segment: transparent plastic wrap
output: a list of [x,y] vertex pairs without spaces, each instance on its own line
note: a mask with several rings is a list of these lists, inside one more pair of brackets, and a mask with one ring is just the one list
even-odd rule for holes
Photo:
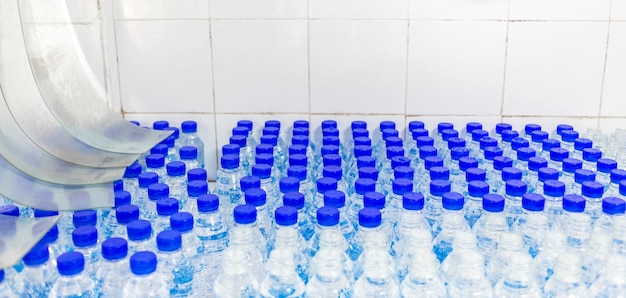
[[38,218],[28,218],[0,215],[0,268],[6,268],[15,264],[46,234],[59,218],[59,216],[54,216]]

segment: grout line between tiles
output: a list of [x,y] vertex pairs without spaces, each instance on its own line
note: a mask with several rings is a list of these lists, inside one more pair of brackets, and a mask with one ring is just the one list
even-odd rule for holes
[[[212,22],[210,17],[211,13],[211,6],[212,2],[213,1],[209,0],[209,21],[208,19],[209,27],[209,46],[210,52],[211,74],[212,93],[213,105],[213,113],[214,127],[215,145],[215,149],[217,153],[219,147],[217,135],[218,135],[217,115],[216,102],[217,100],[215,94],[216,84],[215,86],[214,55],[213,45],[212,28],[213,30]],[[215,154],[215,159],[216,165],[219,166],[219,154]]]
[[[502,80],[503,78],[502,85],[502,90],[500,110],[500,121],[503,122],[504,107],[505,102],[506,86],[506,78],[507,68],[508,52],[509,32],[509,28],[510,22],[508,21],[506,23],[505,45],[503,75]],[[507,20],[510,16],[510,0],[508,2],[507,16]]]
[[311,108],[312,104],[311,97],[311,41],[310,18],[310,0],[307,3],[307,82],[308,104],[308,118],[309,124],[311,121],[311,113],[312,109]]
[[[408,108],[408,90],[409,72],[410,44],[410,38],[411,32],[410,34],[411,25],[410,27],[411,22],[407,20],[406,47],[405,72],[405,86],[404,91],[405,95],[404,108],[404,122],[405,120],[404,126],[406,129],[408,122],[407,116]],[[410,10],[410,2],[412,1],[407,1],[407,15]]]
[[[600,99],[598,107],[598,111],[597,128],[600,128],[600,118],[602,114],[602,109],[604,97],[604,92],[606,73],[608,57],[608,52],[610,39],[611,25],[611,21],[608,22],[607,31],[605,49],[604,57],[603,70],[601,79],[600,94]],[[612,13],[612,6],[613,0],[611,0],[609,4],[609,20]]]

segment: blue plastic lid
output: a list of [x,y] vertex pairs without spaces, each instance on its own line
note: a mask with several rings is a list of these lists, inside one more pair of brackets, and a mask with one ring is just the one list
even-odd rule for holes
[[319,179],[318,179],[316,183],[318,193],[323,194],[327,191],[330,190],[336,190],[337,188],[337,181],[335,178],[327,177],[323,177]]
[[326,128],[322,129],[322,134],[324,137],[328,137],[330,136],[335,137],[339,137],[339,130],[336,128]]
[[606,158],[601,158],[597,160],[597,164],[596,164],[598,173],[599,172],[606,173],[610,173],[611,171],[612,170],[617,168],[617,163],[615,160]]
[[322,171],[323,177],[328,177],[333,178],[338,181],[340,181],[341,180],[343,175],[341,166],[333,165],[327,165],[329,166],[324,166]]
[[476,167],[472,168],[468,168],[465,172],[466,180],[467,182],[476,181],[486,181],[486,171]]
[[602,151],[598,150],[600,149],[592,148],[587,148],[583,150],[583,160],[586,161],[591,162],[595,162],[602,157]]
[[52,226],[52,227],[44,236],[40,241],[40,243],[46,244],[53,243],[57,241],[59,234],[59,232],[58,225],[56,224]]
[[544,182],[544,195],[552,197],[563,197],[565,193],[565,185],[563,182],[556,180],[548,180]]
[[49,259],[50,255],[49,250],[47,244],[37,244],[23,257],[23,261],[26,266],[37,266],[46,263]]
[[309,137],[307,136],[298,135],[294,135],[291,140],[291,144],[294,145],[298,145],[309,146]]
[[527,193],[522,196],[522,208],[529,211],[543,211],[545,206],[545,199],[542,195],[533,193]]
[[290,176],[280,179],[279,184],[279,190],[283,193],[295,192],[299,191],[300,185],[300,181],[298,178],[294,177],[288,177]]
[[219,206],[219,199],[220,198],[213,194],[211,194],[206,193],[199,196],[198,197],[196,201],[198,210],[200,212],[212,212],[218,210]]
[[574,146],[575,150],[582,151],[587,148],[592,148],[593,144],[592,140],[585,138],[578,138],[574,140]]
[[564,196],[563,197],[562,206],[565,211],[579,213],[583,212],[585,208],[586,204],[586,203],[585,199],[581,196],[574,194],[568,194]]
[[158,250],[164,252],[168,252],[175,251],[181,248],[182,242],[182,236],[180,232],[175,230],[165,230],[157,234],[156,241]]
[[323,165],[326,166],[341,166],[342,159],[340,155],[338,154],[328,154],[323,156]]
[[443,159],[442,159],[437,156],[429,156],[424,159],[424,165],[427,170],[429,170],[433,167],[438,167],[443,166]]
[[[306,155],[300,154],[289,155],[289,165],[292,166],[302,166],[306,167],[308,164],[308,159]],[[269,162],[271,166],[273,162],[273,156],[271,155],[266,155],[268,159],[269,160],[265,163]]]
[[310,132],[308,127],[294,127],[292,131],[292,136],[304,136],[308,138]]
[[150,200],[155,201],[159,199],[165,198],[169,197],[169,187],[167,184],[161,183],[155,183],[148,186],[148,196]]
[[498,145],[498,141],[495,139],[488,136],[484,136],[486,137],[482,137],[479,141],[479,146],[480,150],[483,150],[488,147],[497,147]]
[[424,206],[424,197],[422,194],[414,192],[408,192],[403,195],[402,203],[404,209],[409,210],[422,210]]
[[336,190],[330,190],[325,192],[323,198],[324,206],[326,206],[338,208],[342,208],[345,206],[345,202],[346,198],[344,193],[340,191]]
[[469,155],[469,149],[468,149],[464,147],[455,147],[450,149],[450,153],[452,160],[456,160],[457,161],[461,159],[463,157],[468,157]]
[[297,154],[301,154],[305,155],[307,152],[307,147],[303,145],[302,145],[294,144],[296,145],[291,145],[288,149],[288,154],[290,155]]
[[604,189],[603,185],[597,182],[591,181],[586,181],[582,183],[582,195],[586,197],[593,198],[601,198],[603,193]]
[[95,226],[97,222],[97,214],[95,210],[82,210],[80,211],[75,211],[73,214],[72,222],[73,222],[74,227],[79,228],[77,227],[88,226]]
[[165,164],[165,156],[162,154],[151,154],[146,157],[146,162],[147,168],[159,168],[164,166]]
[[274,162],[274,158],[272,154],[256,154],[255,159],[256,164],[266,164],[272,166]]
[[89,247],[94,245],[97,243],[98,233],[97,229],[93,226],[82,226],[77,228],[72,231],[72,239],[74,246],[80,248],[85,247]]
[[248,136],[250,130],[248,127],[242,126],[237,126],[232,129],[232,135],[234,136],[238,136],[238,135],[246,137]]
[[575,177],[575,182],[581,184],[586,181],[595,181],[596,177],[596,176],[595,172],[589,170],[583,169],[579,169],[575,171],[574,179]]
[[524,182],[520,180],[510,180],[506,182],[505,191],[506,189],[506,194],[510,196],[519,197],[526,193],[527,188],[527,184]]
[[240,224],[249,224],[255,222],[257,217],[257,212],[255,206],[248,204],[244,204],[246,205],[240,205],[234,208],[233,214],[235,223]]
[[441,166],[438,166],[430,168],[430,179],[433,180],[449,180],[450,176],[450,172],[448,168]]
[[385,199],[385,195],[381,193],[377,192],[369,192],[364,195],[363,202],[363,204],[365,208],[369,208],[384,209],[386,200]]
[[[260,182],[260,178],[257,176],[247,176],[240,179],[240,187],[242,192],[246,192],[248,189],[255,188],[260,188],[261,184]],[[259,165],[254,165],[257,166]]]
[[567,142],[570,143],[575,142],[576,139],[579,138],[579,134],[577,131],[571,130],[565,130],[561,132],[561,139],[563,142]]
[[376,181],[378,180],[378,174],[379,174],[378,170],[374,167],[373,166],[371,167],[365,167],[359,168],[358,173],[358,177],[361,178],[368,178],[373,180]]
[[430,182],[430,191],[431,195],[436,196],[441,196],[445,193],[450,192],[451,185],[449,181],[443,180],[434,180]]
[[360,129],[367,129],[367,122],[360,120],[356,120],[351,122],[351,130]]
[[517,150],[517,159],[521,161],[527,161],[530,159],[528,158],[534,157],[536,156],[536,152],[534,149],[527,147],[522,147]]
[[183,133],[193,133],[197,132],[197,122],[192,120],[186,120],[181,123],[181,129]]
[[467,123],[466,124],[466,132],[472,133],[471,132],[478,129],[482,129],[483,127],[481,123],[477,122],[469,122]]
[[493,161],[495,157],[504,155],[503,154],[503,150],[501,148],[497,147],[486,147],[484,150],[484,158],[487,160],[491,160]]
[[573,173],[577,170],[582,168],[583,164],[581,160],[573,158],[566,158],[562,160],[562,163],[563,171],[569,173]]
[[357,157],[357,166],[359,169],[365,167],[374,167],[376,164],[376,160],[374,157],[368,156]]
[[247,127],[249,131],[252,131],[253,127],[253,122],[251,120],[247,120],[243,119],[245,120],[240,120],[237,122],[237,126],[242,126]]
[[283,204],[288,206],[292,206],[299,210],[303,208],[304,208],[305,200],[304,194],[297,192],[291,192],[283,195]]
[[554,148],[550,150],[550,159],[553,161],[561,162],[564,159],[569,157],[569,152],[567,149],[561,148]]
[[358,216],[359,226],[367,228],[374,228],[379,227],[382,221],[382,215],[380,211],[378,209],[374,208],[364,208],[359,211]]
[[272,170],[272,166],[271,165],[263,164],[256,164],[251,167],[251,171],[252,175],[257,177],[260,179],[266,179],[270,178]]
[[306,120],[295,120],[293,123],[293,127],[296,128],[309,128],[309,122]]
[[520,149],[521,148],[526,148],[530,146],[529,141],[525,139],[520,137],[516,137],[511,140],[511,145],[512,149],[516,151]]
[[180,137],[180,132],[179,128],[175,127],[168,127],[163,130],[173,131],[173,132],[170,137],[174,137],[172,138],[177,139]]
[[289,226],[294,225],[297,223],[298,215],[298,210],[292,206],[284,206],[277,208],[275,211],[275,220],[277,225],[282,226]]
[[19,216],[19,209],[17,206],[11,205],[3,205],[5,206],[0,206],[0,215],[12,216],[17,217]]
[[539,143],[543,143],[543,141],[549,138],[549,133],[540,130],[536,130],[531,133],[531,138],[532,142]]
[[142,252],[137,252],[130,257],[130,268],[132,273],[136,275],[145,275],[150,274],[156,271],[157,265],[157,259],[156,255],[152,252],[148,251],[140,251]]
[[138,178],[139,187],[144,188],[148,188],[150,184],[151,185],[157,183],[158,183],[158,174],[157,174],[153,172],[144,172],[139,175]]
[[152,126],[154,130],[162,130],[168,127],[169,127],[169,122],[165,120],[158,120],[153,122],[153,126]]
[[194,181],[196,180],[207,181],[207,173],[205,169],[199,168],[194,168],[196,169],[192,169],[187,172],[187,178],[188,182]]
[[372,148],[371,146],[363,145],[356,145],[354,148],[354,156],[357,158],[363,156],[371,156],[372,154]]
[[126,257],[128,253],[128,244],[126,240],[118,237],[114,237],[106,240],[101,244],[102,254],[103,258],[107,260],[117,260],[122,259]]
[[376,185],[376,181],[372,179],[368,178],[358,178],[355,182],[355,191],[357,194],[364,195],[365,193],[375,191]]
[[505,200],[501,195],[495,194],[484,194],[482,202],[482,206],[485,211],[494,212],[502,212],[504,209]]
[[459,159],[459,169],[463,171],[467,171],[467,169],[472,168],[477,168],[478,166],[478,160],[472,157],[463,157]]
[[193,197],[197,197],[203,194],[209,193],[208,192],[208,184],[206,181],[200,180],[194,180],[187,183],[187,192],[188,196]]
[[437,149],[433,146],[422,146],[420,147],[419,148],[419,158],[423,160],[427,158],[428,157],[437,156]]
[[506,130],[501,133],[503,143],[504,142],[512,142],[512,140],[518,137],[519,137],[519,133],[517,131],[513,130]]
[[560,148],[560,141],[559,141],[555,139],[545,139],[542,144],[542,150],[548,152],[552,150],[550,149],[556,148]]
[[521,180],[522,178],[522,171],[516,168],[512,167],[506,167],[502,169],[502,179],[503,181],[514,180]]
[[[168,149],[174,147],[176,138],[175,137],[174,135],[171,135],[169,136],[163,140],[160,144],[164,144],[168,146]],[[168,129],[163,129],[166,130]]]
[[434,144],[434,139],[428,136],[421,136],[415,139],[416,143],[416,147],[420,148],[424,146],[433,146]]
[[[196,159],[198,155],[198,151],[196,147],[192,146],[184,146],[179,149],[179,153],[181,160],[192,160]],[[233,143],[233,138],[235,137],[231,137],[230,141]],[[242,137],[244,141],[243,147],[244,145],[245,147],[245,138]]]
[[137,220],[130,222],[127,226],[127,233],[129,240],[136,241],[141,241],[150,238],[152,231],[151,223],[146,220]]
[[338,146],[340,145],[340,141],[339,137],[333,136],[326,136],[322,138],[322,145],[333,145]]
[[125,205],[116,209],[115,213],[118,224],[127,224],[134,220],[140,219],[139,218],[139,208],[135,205]]
[[192,214],[188,212],[177,212],[170,217],[170,225],[172,229],[178,231],[182,233],[188,232],[192,230],[194,226],[194,218]]
[[239,161],[240,163],[239,155],[237,154],[230,154],[226,155],[222,155],[220,162],[222,168],[227,169],[235,169],[239,167]]
[[266,144],[274,146],[277,146],[278,142],[278,136],[276,135],[264,135],[260,137],[260,143],[262,144]]
[[455,192],[447,192],[442,195],[442,205],[444,209],[449,210],[459,210],[463,209],[465,199],[463,195],[459,193]]
[[327,119],[329,120],[323,120],[321,123],[321,125],[322,129],[331,128],[337,128],[338,123],[334,120],[333,120]]
[[385,143],[386,147],[402,147],[403,145],[403,141],[401,138],[397,137],[389,137],[385,139]]
[[401,147],[397,146],[393,146],[391,147],[386,147],[386,155],[387,159],[391,159],[396,156],[403,156],[404,154],[404,149]]
[[303,181],[306,180],[307,173],[307,169],[306,166],[298,165],[292,165],[288,167],[287,171],[287,175],[290,177],[294,177],[298,179],[299,181]]
[[502,156],[495,156],[493,160],[493,165],[494,169],[499,170],[501,170],[506,167],[512,167],[513,165],[513,160],[510,158]]
[[425,123],[421,121],[415,120],[409,122],[408,127],[409,131],[412,131],[416,129],[424,129],[425,127]]
[[279,136],[280,132],[280,126],[267,126],[262,129],[262,135]]
[[625,196],[626,196],[626,181],[622,180],[619,185],[619,191],[620,195]]
[[611,169],[610,175],[611,183],[619,184],[621,181],[626,179],[626,170],[618,169],[613,169],[612,171]]
[[372,144],[372,140],[368,137],[358,137],[354,138],[354,145],[357,146],[371,146]]
[[472,180],[474,181],[469,181],[468,186],[468,192],[470,196],[480,198],[489,193],[489,186],[486,182],[478,180]]
[[385,129],[381,131],[382,133],[382,139],[385,140],[390,137],[398,137],[399,135],[399,134],[398,130],[394,129]]
[[404,156],[396,156],[391,159],[391,168],[394,169],[398,167],[403,167],[410,166],[411,160],[408,158]]
[[392,190],[394,194],[399,195],[403,195],[408,192],[411,192],[413,189],[413,181],[410,179],[402,178],[398,178],[393,180],[392,186]]
[[180,161],[173,161],[168,163],[167,164],[166,169],[168,176],[172,177],[175,176],[184,176],[186,172],[186,166],[184,162]]
[[510,130],[512,129],[512,125],[508,123],[497,123],[495,126],[495,130],[496,134],[500,134],[504,131],[506,130]]
[[460,138],[456,137],[452,137],[447,140],[447,145],[448,149],[452,149],[456,147],[464,147],[466,146],[466,142],[465,139]]
[[336,226],[339,222],[339,216],[340,214],[338,209],[333,207],[328,207],[324,206],[319,208],[316,215],[317,221],[320,226]]
[[563,131],[570,130],[574,130],[574,127],[568,124],[559,124],[558,126],[557,124],[556,131],[557,135],[561,135]]
[[75,275],[80,273],[84,270],[85,262],[83,254],[79,252],[67,252],[60,255],[57,259],[57,269],[60,275],[64,276],[68,276]]
[[179,201],[173,198],[164,198],[162,199],[157,200],[156,205],[157,214],[161,216],[170,216],[175,213],[178,212],[179,208]]
[[335,154],[333,155],[339,154],[339,146],[335,145],[323,145],[320,150],[322,156],[331,155]]
[[558,180],[559,175],[559,171],[556,169],[548,167],[544,167],[539,169],[538,173],[538,177],[539,181],[544,182],[548,180]]
[[413,180],[415,175],[415,170],[409,166],[397,166],[399,167],[395,167],[393,171],[394,175],[394,179],[406,178],[407,179]]
[[446,122],[440,122],[439,124],[438,122],[437,130],[440,135],[442,131],[448,129],[454,129],[454,125],[452,123]]
[[140,175],[142,171],[142,167],[141,165],[137,163],[134,163],[127,167],[126,167],[123,178],[136,178]]
[[263,189],[259,188],[252,188],[247,190],[246,190],[244,194],[246,204],[249,204],[253,206],[261,206],[266,204],[267,199],[267,195],[265,191]]
[[602,211],[607,214],[609,215],[620,214],[624,214],[626,210],[626,205],[625,201],[619,198],[615,197],[608,197],[603,199],[602,204]]
[[0,283],[2,283],[4,281],[5,277],[5,273],[4,269],[0,269]]
[[445,141],[447,141],[451,138],[457,138],[459,135],[458,131],[457,131],[453,129],[447,129],[442,131],[441,130],[442,139]]
[[489,134],[486,130],[478,129],[471,131],[471,133],[472,141],[476,142],[480,142],[480,140],[484,137],[488,137],[489,135]]
[[542,127],[540,125],[536,124],[528,123],[530,124],[526,124],[524,130],[525,130],[525,134],[528,135],[535,131],[541,131]]
[[58,211],[50,211],[37,209],[33,209],[34,217],[37,218],[44,217],[60,215]]
[[544,158],[538,157],[533,157],[528,159],[528,169],[532,171],[537,171],[541,168],[547,167],[548,166],[548,162]]

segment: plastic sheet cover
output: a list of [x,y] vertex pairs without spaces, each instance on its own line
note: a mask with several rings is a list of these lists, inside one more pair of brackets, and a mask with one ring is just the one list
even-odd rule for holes
[[2,215],[0,215],[0,268],[7,268],[15,264],[39,241],[56,222],[60,216],[43,217],[39,218],[24,218]]

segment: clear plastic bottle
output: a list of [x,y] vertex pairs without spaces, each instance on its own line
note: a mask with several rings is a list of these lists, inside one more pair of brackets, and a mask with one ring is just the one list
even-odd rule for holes
[[283,206],[278,208],[275,212],[276,223],[274,227],[273,237],[268,242],[268,247],[272,248],[272,251],[285,249],[291,251],[291,257],[295,262],[295,270],[302,280],[306,283],[308,279],[309,269],[308,257],[306,256],[308,247],[304,239],[300,234],[297,227],[297,209],[291,206]]
[[593,233],[589,241],[589,246],[582,254],[583,280],[587,286],[593,285],[605,269],[605,260],[612,254],[613,244],[613,240],[610,234],[604,233]]
[[585,297],[588,295],[586,287],[582,279],[582,270],[580,257],[576,254],[565,252],[558,257],[554,269],[554,273],[548,280],[545,285],[543,293],[544,297]]
[[280,247],[271,252],[266,266],[267,268],[267,274],[263,279],[259,286],[259,290],[261,297],[304,297],[305,284],[297,272],[297,264],[294,257],[294,251],[286,247]]
[[528,169],[527,176],[525,176],[526,180],[524,181],[528,186],[528,192],[534,193],[538,183],[538,172],[540,168],[547,167],[548,161],[540,157],[533,157],[528,159]]
[[523,148],[519,148],[516,153],[516,159],[514,162],[514,167],[521,169],[523,173],[523,176],[527,176],[528,172],[528,160],[533,157],[536,157],[536,151],[533,149],[529,147],[525,147]]
[[226,298],[235,297],[245,297],[250,298],[259,296],[258,289],[258,282],[249,266],[250,258],[255,256],[248,255],[245,250],[230,247],[224,251],[221,260],[221,267],[223,268],[216,279],[214,289],[214,297]]
[[150,222],[147,220],[134,220],[126,226],[127,230],[128,240],[128,247],[129,255],[139,251],[153,250],[155,246],[153,243],[152,232],[152,228]]
[[[15,292],[21,296],[28,297],[46,297],[57,278],[57,273],[53,265],[49,260],[50,254],[47,244],[37,244],[23,257],[24,269],[16,277],[12,282]],[[0,296],[11,292],[1,292]]]
[[498,241],[498,246],[496,251],[491,257],[490,261],[486,265],[486,276],[491,285],[495,286],[499,280],[504,277],[509,260],[514,253],[527,253],[523,246],[523,240],[519,234],[511,232],[505,232],[500,234]]
[[519,297],[541,297],[541,291],[536,282],[533,272],[532,259],[528,254],[522,253],[512,253],[510,257],[505,275],[494,287],[494,293],[496,297],[508,297],[512,298]]
[[430,194],[427,199],[425,204],[424,211],[424,215],[428,221],[432,227],[436,222],[440,221],[442,214],[442,197],[444,193],[450,192],[451,185],[449,181],[441,180],[435,180],[430,182]]
[[612,171],[611,169],[610,180],[610,184],[608,188],[604,193],[604,197],[609,197],[614,196],[616,197],[620,196],[620,183],[624,180],[626,180],[626,170],[618,169],[613,169]]
[[166,168],[167,172],[167,176],[164,182],[169,185],[170,191],[170,196],[178,200],[182,200],[185,198],[186,194],[187,183],[186,178],[186,170],[185,163],[181,161],[174,161],[167,163]]
[[163,282],[162,277],[157,271],[157,257],[154,252],[146,251],[141,251],[134,254],[130,257],[130,270],[132,274],[122,291],[122,297],[142,297],[161,298],[170,297],[168,288],[166,283]]
[[520,216],[522,213],[522,196],[526,193],[527,189],[527,184],[520,180],[510,180],[506,182],[505,208],[504,211],[509,227],[513,227],[515,223],[519,220]]
[[127,205],[119,207],[115,210],[115,215],[116,219],[115,224],[109,225],[110,233],[106,238],[115,237],[127,237],[127,225],[131,222],[135,220],[139,219],[139,208],[134,205]]
[[558,180],[560,174],[559,170],[549,167],[543,167],[538,170],[538,182],[533,192],[534,193],[544,194],[544,184],[546,181],[553,180]]
[[97,293],[96,294],[95,284],[92,278],[84,271],[85,267],[85,260],[83,256],[80,252],[68,252],[61,255],[57,258],[57,268],[59,275],[59,277],[50,290],[49,297],[95,297]]
[[256,133],[254,131],[253,126],[253,122],[250,120],[239,120],[237,123],[237,127],[244,127],[248,128],[248,144],[251,148],[255,148],[258,143],[256,139],[257,139]]
[[196,169],[191,169],[187,171],[187,182],[189,182],[197,180],[207,181],[207,172],[205,169],[201,168],[194,168]]
[[608,257],[605,270],[601,275],[599,280],[596,281],[589,289],[589,295],[593,297],[618,297],[623,296],[626,291],[626,281],[623,276],[626,276],[626,256],[614,254]]
[[336,190],[325,191],[324,198],[324,206],[337,208],[339,210],[340,214],[339,226],[347,242],[351,241],[355,234],[354,226],[352,224],[349,220],[348,217],[346,205],[346,197],[344,193],[340,191]]
[[197,157],[199,164],[200,168],[204,168],[204,144],[200,137],[198,136],[197,131],[197,122],[190,120],[181,123],[181,138],[180,142],[181,146],[192,146],[197,148]]
[[182,242],[183,254],[190,260],[195,264],[197,263],[199,256],[197,252],[198,248],[200,245],[200,241],[194,229],[194,218],[192,214],[187,212],[177,212],[170,217],[170,223],[171,229],[180,232],[182,237]]
[[541,249],[543,240],[545,233],[548,229],[548,217],[544,211],[545,205],[545,199],[542,195],[528,193],[523,195],[522,200],[522,207],[523,211],[518,220],[513,228],[522,235],[524,243],[524,247],[533,258],[538,254]]
[[519,137],[519,133],[517,131],[513,130],[506,130],[501,133],[502,140],[500,143],[501,148],[503,152],[503,156],[508,157],[511,155],[512,147],[512,141],[517,138]]
[[335,178],[327,177],[323,177],[318,179],[316,183],[317,187],[317,191],[316,192],[311,206],[308,210],[309,217],[312,222],[315,220],[315,216],[318,208],[323,205],[323,199],[325,191],[333,190],[337,190],[337,181]]
[[594,171],[596,170],[596,165],[598,159],[602,158],[602,154],[603,155],[602,151],[596,148],[587,148],[583,150],[583,169]]
[[531,132],[531,140],[530,147],[532,148],[539,153],[542,149],[543,147],[542,145],[544,140],[548,139],[549,138],[549,134],[547,132],[539,130],[537,130]]
[[154,232],[158,233],[162,231],[170,229],[170,216],[174,214],[179,211],[179,201],[173,198],[166,198],[164,199],[159,199],[156,203],[156,207],[158,216],[154,221],[153,226]]
[[117,223],[116,216],[116,208],[122,206],[131,204],[131,196],[130,192],[124,191],[115,191],[114,194],[114,199],[115,203],[114,208],[108,209],[101,209],[101,217],[98,228],[102,231],[104,238],[110,238]]
[[193,181],[189,181],[187,184],[186,196],[181,200],[179,202],[179,206],[182,211],[193,213],[197,213],[197,198],[202,195],[208,193],[208,183],[204,180],[195,180]]
[[400,297],[400,292],[399,285],[395,275],[395,271],[389,255],[385,249],[375,248],[370,248],[364,252],[361,257],[363,260],[363,273],[357,279],[354,285],[352,297]]
[[388,217],[393,225],[397,224],[399,214],[402,210],[403,201],[403,197],[405,193],[413,192],[413,179],[403,178],[398,178],[394,179],[392,187],[392,192],[389,196],[389,205],[387,209]]
[[128,244],[125,239],[115,237],[107,240],[102,243],[102,260],[97,270],[96,277],[97,286],[96,287],[100,297],[119,297],[120,290],[123,289],[129,277],[128,271],[129,263],[127,256],[128,252]]
[[[358,227],[358,212],[362,209],[363,205],[363,196],[368,192],[372,192],[376,190],[376,181],[372,179],[368,178],[358,178],[355,182],[355,192],[350,199],[350,205],[348,211],[348,217],[356,230]],[[374,171],[376,169],[372,168]]]
[[495,194],[487,194],[483,197],[482,204],[483,213],[473,227],[473,230],[477,238],[477,245],[479,250],[484,256],[488,263],[495,252],[498,246],[498,242],[502,234],[508,231],[509,227],[503,212],[505,204],[505,200],[502,196]]
[[[493,158],[493,170],[487,173],[486,179],[491,185],[492,192],[500,194],[503,194],[502,188],[506,181],[506,179],[512,176],[509,172],[502,170],[506,169],[511,170],[513,165],[513,159],[507,157],[501,156],[497,156]],[[516,178],[521,180],[521,172],[520,174],[520,178]],[[518,173],[513,173],[514,175]]]
[[246,204],[256,207],[256,224],[263,237],[267,240],[271,237],[273,230],[272,226],[273,220],[270,216],[270,212],[267,207],[267,196],[265,191],[259,188],[253,188],[247,190],[244,195]]
[[[352,261],[357,261],[364,251],[372,249],[380,249],[386,251],[389,255],[389,249],[390,247],[388,231],[382,227],[382,214],[378,209],[372,208],[364,208],[359,211],[359,227],[355,236],[349,246],[349,255]],[[358,267],[355,271],[355,277],[358,277],[359,269]]]
[[221,209],[225,218],[229,224],[232,223],[232,211],[234,207],[243,202],[243,199],[241,193],[239,181],[243,177],[243,172],[239,166],[239,155],[223,155],[220,160],[221,166],[217,172],[217,178],[214,192],[220,199],[220,203]]
[[457,233],[461,231],[468,231],[470,228],[464,217],[463,207],[464,203],[464,198],[460,193],[449,192],[443,194],[442,200],[443,210],[440,223],[436,222],[432,227],[434,239],[433,242],[433,249],[439,261],[442,263],[452,250]]
[[157,174],[159,178],[159,182],[162,183],[166,180],[167,174],[165,166],[165,155],[161,154],[151,154],[146,157],[146,164],[147,166],[146,171],[153,172]]
[[131,193],[131,202],[139,207],[141,211],[142,216],[145,216],[145,212],[144,210],[151,202],[148,195],[148,189],[150,185],[158,183],[158,174],[151,172],[144,172],[138,175],[138,181],[139,187],[137,191],[137,194],[134,198]]
[[245,252],[247,261],[247,270],[252,273],[254,278],[261,278],[264,274],[264,268],[262,265],[267,258],[268,254],[266,241],[258,227],[257,218],[257,211],[255,207],[251,205],[240,205],[234,208],[234,220],[235,224],[230,231],[229,240],[229,248],[234,247]]
[[409,266],[409,272],[406,278],[402,281],[401,288],[401,293],[402,297],[446,297],[446,289],[438,274],[439,272],[439,264],[434,254],[429,250],[424,250],[415,254],[421,256],[419,257],[413,258]]
[[157,234],[156,241],[158,251],[157,255],[160,263],[159,274],[168,285],[169,291],[171,297],[185,297],[194,295],[194,271],[193,264],[184,254],[182,248],[182,237],[181,233],[175,230],[166,230]]
[[154,220],[158,217],[157,208],[157,200],[169,198],[169,185],[162,183],[156,183],[148,186],[148,196],[149,200],[144,206],[140,206],[141,217],[150,220]]
[[396,264],[399,280],[402,280],[406,275],[413,259],[421,257],[420,253],[426,249],[432,255],[432,236],[430,227],[420,211],[423,206],[423,198],[421,194],[413,193],[404,194],[407,199],[405,205],[405,209],[401,214],[401,219],[396,227],[397,241],[394,249],[396,252]]
[[617,163],[615,160],[607,158],[601,158],[596,161],[596,182],[600,183],[604,187],[603,194],[608,189],[611,181],[610,176],[612,170],[617,169]]
[[449,297],[493,297],[493,291],[491,286],[485,276],[484,258],[479,252],[470,252],[461,255],[460,262],[460,266],[454,274],[452,280],[448,283],[447,288]]
[[[266,192],[266,204],[268,212],[272,213],[276,208],[280,206],[280,197],[281,193],[279,188],[280,184],[280,180],[275,180],[271,175],[271,171],[272,167],[268,165],[264,164],[260,164],[252,166],[252,175],[259,177],[260,181],[260,188]],[[246,190],[241,189],[245,193]]]
[[302,193],[296,192],[291,192],[283,195],[283,205],[288,206],[292,206],[298,210],[298,229],[299,231],[306,241],[309,241],[315,232],[313,224],[309,221],[309,217],[305,212],[305,197]]
[[567,236],[561,232],[552,230],[547,232],[544,239],[542,251],[536,256],[533,262],[536,279],[539,286],[543,289],[547,280],[551,278],[555,268],[557,259],[560,255],[566,252],[567,240]]
[[560,148],[560,141],[555,139],[548,138],[548,139],[543,140],[542,145],[542,149],[540,153],[539,154],[540,157],[546,159],[546,160],[550,160],[550,151],[554,148]]
[[180,161],[184,162],[185,164],[186,169],[189,170],[197,168],[201,168],[200,163],[198,157],[198,149],[194,146],[182,146],[179,150]]
[[483,209],[482,205],[483,197],[489,193],[489,186],[486,182],[478,180],[474,180],[469,182],[468,187],[468,195],[464,207],[465,218],[471,229],[479,219],[483,213]]
[[228,247],[228,228],[219,211],[219,199],[216,195],[210,194],[204,194],[197,198],[197,206],[198,212],[195,218],[195,232],[200,242],[199,246],[196,249],[198,255],[198,259],[194,266],[195,270],[196,283],[200,292],[206,290],[211,291],[215,280],[221,269],[221,263],[219,260],[223,252]]
[[562,171],[562,165],[563,159],[568,158],[569,156],[569,152],[567,149],[563,148],[554,148],[550,150],[550,157],[549,166],[556,169],[560,171]]
[[306,297],[335,298],[345,298],[350,297],[351,292],[350,281],[343,270],[342,263],[344,256],[344,252],[332,247],[322,247],[311,261],[311,268],[312,274],[306,286],[305,291]]
[[[474,181],[481,181],[486,182],[486,172],[479,168],[477,168],[478,165],[476,161],[475,167],[465,168],[464,171],[464,178],[459,182],[453,183],[452,188],[453,191],[461,193],[465,195],[469,195],[469,182]],[[475,161],[475,159],[469,158]],[[455,191],[455,189],[458,190],[459,191]]]
[[579,138],[579,134],[577,131],[573,130],[565,130],[561,132],[561,134],[562,148],[567,150],[570,152],[574,150],[574,146],[575,140]]
[[[499,143],[501,140],[501,136],[502,132],[506,130],[510,130],[513,128],[511,124],[507,123],[497,123],[495,126],[495,136]],[[529,135],[525,135],[526,137]]]
[[614,230],[613,223],[616,217],[624,216],[626,209],[626,202],[620,198],[612,197],[607,197],[602,200],[602,214],[594,224],[594,232],[597,233],[611,234]]
[[583,156],[583,151],[588,148],[592,148],[593,146],[593,141],[589,139],[585,138],[578,138],[574,140],[574,149],[571,153],[571,157],[577,159],[582,160]]
[[460,231],[456,233],[453,246],[453,249],[447,258],[442,262],[441,269],[441,276],[442,280],[447,281],[451,281],[452,275],[457,269],[460,264],[460,260],[462,255],[468,253],[469,251],[476,252],[477,250],[477,239],[471,231]]
[[77,228],[72,232],[72,236],[74,251],[80,252],[84,257],[84,270],[86,275],[93,278],[94,276],[100,260],[100,254],[98,250],[98,232],[96,228],[92,226],[83,226],[78,228]]
[[572,193],[580,195],[582,195],[582,184],[587,181],[594,182],[596,177],[596,175],[594,171],[583,169],[579,169],[574,171],[574,184],[567,191],[568,193]]
[[[338,232],[342,234],[340,228],[339,229],[340,213],[337,208],[324,206],[318,209],[316,217],[316,223],[315,230],[314,234],[309,242],[309,252],[310,256],[314,256],[320,248],[320,238],[323,233],[327,230],[333,230]],[[342,240],[345,244],[345,238],[341,237],[344,239]],[[346,247],[344,250],[348,249]]]
[[591,218],[593,223],[602,215],[602,204],[603,184],[596,182],[587,181],[582,183],[582,195],[586,201],[585,213],[589,214]]
[[142,168],[140,164],[135,162],[126,168],[123,178],[124,190],[128,191],[130,194],[134,204],[137,204],[136,199],[138,195],[139,186],[138,177],[142,172]]

